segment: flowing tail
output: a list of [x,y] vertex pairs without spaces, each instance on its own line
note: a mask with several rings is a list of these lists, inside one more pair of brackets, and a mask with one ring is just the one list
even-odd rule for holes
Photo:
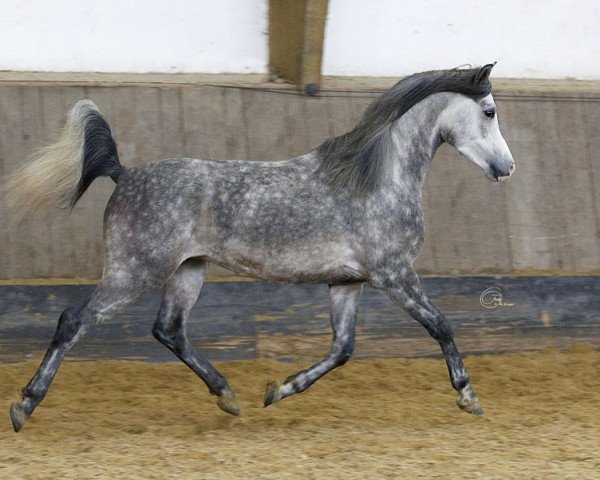
[[57,142],[41,150],[34,158],[32,162],[24,166],[11,175],[4,188],[5,198],[8,205],[14,212],[16,218],[21,218],[29,212],[43,208],[71,209],[95,179],[100,176],[110,176],[116,183],[123,169],[119,161],[116,144],[112,137],[110,127],[100,113],[97,106],[91,100],[80,100],[68,113],[66,123]]

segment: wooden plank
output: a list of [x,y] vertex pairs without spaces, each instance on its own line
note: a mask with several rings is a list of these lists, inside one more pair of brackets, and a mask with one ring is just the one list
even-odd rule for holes
[[[0,173],[3,177],[12,173],[20,166],[25,159],[19,146],[19,138],[21,134],[21,123],[20,94],[19,87],[13,86],[0,88],[0,160],[1,168]],[[26,272],[20,272],[20,264],[17,260],[14,249],[15,243],[18,239],[16,225],[12,224],[4,201],[0,203],[0,240],[3,246],[3,253],[0,257],[0,277],[5,278],[19,276]]]
[[[214,87],[203,87],[185,88],[179,89],[181,97],[182,131],[183,137],[183,156],[191,158],[210,158],[211,154],[216,156],[212,158],[219,158],[218,149],[223,140],[222,135],[223,113],[220,88]],[[208,122],[212,119],[212,125]]]
[[600,150],[600,102],[582,101],[579,105],[582,126],[584,134],[585,144],[585,156],[587,163],[587,169],[589,173],[590,189],[590,197],[594,214],[595,229],[597,238],[600,239],[600,162],[597,161]]
[[590,168],[591,160],[588,156],[584,120],[581,113],[581,103],[573,101],[555,102],[555,113],[556,129],[560,136],[560,141],[557,145],[557,175],[561,182],[561,190],[548,192],[555,198],[552,203],[563,205],[563,212],[567,232],[575,234],[566,236],[561,243],[561,248],[564,252],[568,251],[572,258],[571,270],[578,271],[586,270],[591,265],[600,265],[600,237],[598,233],[596,220],[597,207],[594,203],[595,191]]
[[[600,307],[600,276],[579,277],[493,277],[426,278],[422,281],[425,291],[454,327],[458,344],[464,353],[487,353],[530,350],[547,347],[564,348],[578,342],[585,342],[600,349],[600,327],[597,321],[597,312]],[[328,291],[325,285],[281,285],[264,282],[219,282],[205,285],[188,323],[189,340],[212,360],[251,358],[271,358],[283,361],[300,360],[307,363],[324,357],[328,352],[331,339]],[[0,294],[0,360],[15,361],[44,350],[51,338],[60,312],[69,305],[77,305],[92,293],[94,285],[49,285],[45,286],[1,286]],[[382,294],[365,288],[359,309],[356,358],[391,357],[440,356],[439,346],[420,325]],[[160,303],[160,291],[148,293],[118,316],[92,328],[71,354],[76,357],[132,358],[156,361],[173,361],[173,357],[151,337],[150,330]],[[492,286],[502,294],[502,305],[486,309],[480,302],[480,295]]]
[[[291,156],[288,139],[290,133],[285,122],[287,95],[250,90],[243,90],[242,94],[245,106],[244,113],[250,128],[247,130],[249,150],[249,158],[255,160],[283,160]],[[254,121],[259,118],[265,121]]]
[[[565,246],[576,233],[569,229],[567,217],[567,209],[563,201],[565,197],[563,193],[567,186],[563,179],[564,173],[559,146],[562,138],[557,122],[556,102],[543,100],[531,105],[524,102],[524,106],[529,106],[533,114],[539,117],[540,124],[537,130],[537,134],[541,156],[538,163],[539,169],[539,174],[532,178],[544,179],[544,189],[543,196],[539,196],[537,200],[538,204],[544,205],[546,224],[546,238],[555,252],[556,264],[550,267],[561,269],[572,269],[575,263],[573,252]],[[533,236],[534,241],[540,239]]]
[[347,132],[353,129],[356,124],[353,118],[353,110],[352,99],[347,97],[327,97],[326,99],[329,106],[329,114],[332,127],[333,135],[336,136],[342,135]]
[[134,124],[130,127],[136,132],[135,145],[135,155],[134,162],[138,165],[161,159],[162,150],[160,134],[160,110],[159,89],[150,87],[135,88],[134,94],[135,102],[128,107],[134,110]]
[[[53,218],[44,215],[35,229],[43,230],[44,234],[39,240],[38,248],[42,250],[47,257],[47,270],[45,276],[51,276],[53,271],[59,276],[64,276],[71,267],[67,252],[74,247],[68,237],[63,220],[67,216],[65,211]],[[44,144],[49,145],[57,140],[65,123],[67,111],[64,100],[65,87],[54,87],[40,87],[41,105],[40,118]]]
[[513,269],[520,270],[538,269],[545,270],[570,269],[574,263],[572,253],[562,248],[567,238],[577,232],[569,231],[565,218],[564,205],[555,192],[564,188],[559,177],[565,174],[560,164],[557,153],[557,147],[562,138],[556,126],[553,102],[542,100],[533,102],[511,101],[503,102],[507,111],[502,127],[505,137],[516,163],[515,175],[505,183],[508,219],[508,230],[512,247]]
[[506,271],[509,267],[508,254],[505,240],[506,228],[499,213],[505,207],[502,202],[501,189],[503,185],[493,184],[486,179],[482,171],[462,157],[451,147],[443,144],[433,160],[431,170],[426,180],[429,185],[429,194],[431,209],[428,213],[429,236],[433,236],[437,260],[441,271],[456,274],[465,272],[480,273],[495,271]]
[[179,158],[183,157],[184,133],[183,123],[182,96],[181,88],[172,88],[162,87],[157,90],[159,101],[159,127],[161,154],[161,158]]
[[269,0],[269,63],[270,71],[276,76],[298,84],[301,77],[301,70],[304,28],[304,20],[306,5],[305,1],[289,0]]
[[313,146],[310,144],[307,130],[307,119],[305,118],[304,97],[297,95],[286,95],[285,108],[285,125],[287,133],[286,138],[287,138],[289,157],[295,157],[303,154],[311,150]]
[[328,0],[269,0],[269,66],[273,75],[297,84],[299,89],[309,95],[316,95],[320,89],[321,70],[325,25],[328,4]]
[[577,234],[565,238],[562,248],[570,250],[573,262],[570,268],[575,271],[583,271],[591,265],[600,265],[600,244],[598,235],[596,219],[597,205],[594,205],[595,189],[591,181],[592,177],[590,170],[591,160],[588,156],[589,152],[587,148],[584,120],[581,113],[581,103],[576,100],[566,102],[556,102],[556,127],[561,139],[558,145],[560,166],[557,175],[561,179],[562,189],[552,194],[557,196],[556,202],[564,206],[564,214],[567,231]]
[[355,94],[351,96],[351,103],[350,101],[351,109],[351,122],[354,126],[357,125],[367,108],[379,95],[359,95]]
[[[250,122],[245,115],[245,106],[243,96],[243,90],[228,88],[223,88],[221,94],[222,94],[223,116],[224,122],[221,141],[224,145],[225,159],[255,159],[250,157],[248,139],[251,129]],[[258,121],[254,121],[251,123],[258,123]]]
[[303,37],[300,86],[303,92],[309,95],[315,95],[320,91],[321,73],[325,27],[328,5],[328,0],[305,0],[304,32]]
[[[19,270],[23,269],[23,273],[27,272],[28,276],[41,277],[49,276],[51,259],[48,253],[46,241],[48,237],[48,222],[36,214],[25,218],[16,231],[13,239],[15,250],[15,254],[19,264]],[[25,163],[32,154],[44,146],[46,135],[44,131],[42,119],[43,111],[41,87],[19,88],[20,132],[17,138],[20,160],[20,164]]]
[[304,103],[305,107],[306,129],[307,127],[308,141],[311,149],[317,147],[326,139],[334,136],[333,126],[331,125],[329,109],[329,97],[321,97],[319,98],[307,98]]
[[110,89],[112,96],[113,105],[112,109],[111,128],[118,147],[119,155],[122,164],[126,166],[134,166],[137,162],[137,144],[140,140],[136,118],[135,107],[136,100],[135,87],[114,87]]
[[536,268],[549,268],[551,262],[544,247],[543,259],[537,254],[537,261],[534,265],[530,262],[536,255],[535,249],[536,243],[529,240],[526,232],[540,221],[534,206],[537,201],[536,185],[532,185],[526,179],[533,178],[540,173],[534,167],[540,160],[540,155],[535,128],[535,117],[528,114],[526,107],[513,100],[506,100],[501,103],[498,114],[501,130],[515,160],[517,166],[514,176],[507,182],[506,205],[508,220],[508,234],[511,244],[511,270],[518,270]]
[[207,86],[190,90],[183,89],[184,118],[186,149],[195,158],[232,159],[248,159],[248,143],[245,124],[244,105],[243,92],[239,89]]
[[[0,71],[0,82],[4,85],[16,84],[32,86],[40,84],[70,86],[98,86],[107,87],[136,86],[224,85],[242,87],[254,86],[262,88],[270,85],[266,73],[206,73],[202,72],[186,73],[182,72],[176,73],[150,72],[54,72],[32,71]],[[290,89],[289,85],[281,87]]]
[[[101,86],[105,87],[140,86],[183,86],[220,85],[232,87],[289,90],[295,89],[294,85],[272,82],[267,74],[261,73],[246,74],[234,73],[171,73],[149,72],[138,73],[128,72],[43,72],[21,71],[0,71],[0,85],[5,86],[47,84],[69,86]],[[596,98],[600,92],[600,82],[596,80],[519,78],[493,78],[494,94],[497,98],[504,97],[514,98],[515,96],[528,97],[544,94],[550,94],[557,97],[581,97]],[[322,91],[337,92],[341,91],[364,92],[383,92],[390,88],[402,78],[397,76],[389,77],[357,76],[339,76],[323,75],[321,82]],[[272,0],[277,4],[285,5],[284,0]],[[284,55],[290,55],[289,50],[283,50]],[[295,4],[297,0],[287,0]]]
[[237,89],[207,86],[195,88],[181,88],[184,135],[184,154],[189,157],[196,158],[231,159],[248,159],[247,138],[245,132],[244,104],[241,91]]

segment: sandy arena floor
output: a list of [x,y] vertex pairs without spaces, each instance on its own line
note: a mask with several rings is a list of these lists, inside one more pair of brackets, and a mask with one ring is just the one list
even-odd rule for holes
[[243,416],[237,419],[222,413],[199,380],[181,364],[149,364],[121,361],[65,362],[48,396],[19,435],[13,432],[7,409],[37,367],[37,362],[0,365],[0,478],[128,478],[208,478],[212,479],[283,478],[319,479],[377,478],[592,479],[600,477],[600,353],[586,346],[576,346],[565,352],[547,350],[533,353],[472,357],[465,359],[486,414],[478,419],[462,412],[454,405],[455,395],[449,385],[445,366],[442,360],[356,360],[329,375],[306,392],[265,409],[261,408],[264,385],[270,379],[282,380],[301,366],[263,361],[226,362],[219,366],[230,380],[242,404]]

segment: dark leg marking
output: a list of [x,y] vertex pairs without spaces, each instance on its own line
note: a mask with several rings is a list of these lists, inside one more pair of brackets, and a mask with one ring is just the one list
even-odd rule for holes
[[212,394],[218,396],[217,405],[225,412],[236,416],[240,414],[240,408],[234,393],[224,376],[190,345],[186,336],[186,324],[190,311],[195,303],[201,289],[208,263],[199,259],[187,259],[177,270],[165,285],[162,301],[158,317],[153,328],[153,335],[179,358],[203,380]]
[[264,401],[264,407],[296,393],[302,392],[330,371],[346,363],[349,359],[353,351],[355,339],[355,328],[358,303],[362,290],[362,284],[347,284],[345,285],[330,285],[331,323],[333,330],[333,339],[331,351],[328,357],[309,368],[299,372],[289,377],[280,385],[274,382],[268,383]]
[[126,291],[111,285],[110,279],[103,279],[87,302],[78,308],[69,307],[61,315],[52,341],[43,360],[34,376],[22,391],[22,402],[11,404],[10,413],[14,429],[17,433],[24,425],[40,402],[44,399],[62,361],[67,353],[88,329],[90,325],[107,319],[133,301],[144,290],[132,288]]
[[483,415],[483,410],[473,389],[460,353],[455,343],[452,329],[450,324],[437,308],[431,303],[423,291],[418,278],[412,269],[407,268],[407,274],[392,286],[383,288],[393,301],[397,302],[416,320],[423,325],[430,335],[439,343],[447,365],[452,386],[460,395],[457,401],[459,408],[475,415]]

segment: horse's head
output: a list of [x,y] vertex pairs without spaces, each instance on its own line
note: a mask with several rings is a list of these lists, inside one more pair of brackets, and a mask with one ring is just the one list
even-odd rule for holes
[[[441,131],[443,139],[457,149],[459,153],[472,162],[482,168],[487,178],[493,181],[501,181],[506,179],[515,171],[515,163],[508,147],[499,129],[496,107],[491,94],[475,100],[463,94],[452,93],[450,102],[441,117]],[[473,83],[486,82],[494,65],[490,64],[483,67],[473,75]]]

